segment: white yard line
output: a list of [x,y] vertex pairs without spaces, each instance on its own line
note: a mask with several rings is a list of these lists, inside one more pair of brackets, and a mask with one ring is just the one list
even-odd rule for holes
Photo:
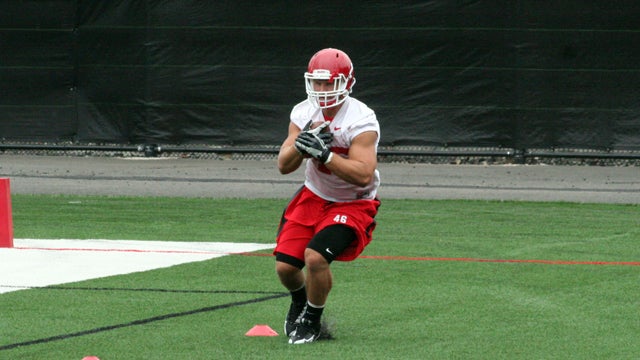
[[55,285],[109,276],[125,274],[167,267],[190,262],[201,261],[236,253],[241,253],[273,248],[274,244],[206,242],[137,241],[127,240],[84,240],[62,239],[51,240],[33,239],[14,239],[14,248],[0,248],[0,293],[44,286]]

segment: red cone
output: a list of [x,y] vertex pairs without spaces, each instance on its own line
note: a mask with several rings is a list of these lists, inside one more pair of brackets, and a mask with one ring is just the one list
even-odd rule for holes
[[10,182],[10,178],[0,178],[0,248],[13,248],[13,233],[12,214],[11,205]]
[[245,335],[246,336],[278,336],[278,333],[271,328],[267,325],[256,325],[248,331]]

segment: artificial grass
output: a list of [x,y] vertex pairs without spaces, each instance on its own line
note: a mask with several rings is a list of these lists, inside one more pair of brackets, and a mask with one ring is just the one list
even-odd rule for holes
[[[0,319],[0,358],[41,359],[80,359],[87,354],[106,359],[248,359],[312,358],[384,359],[633,358],[639,351],[636,290],[640,267],[616,262],[639,262],[640,206],[624,205],[474,201],[385,200],[381,207],[374,239],[362,258],[350,263],[335,262],[332,266],[335,282],[325,313],[337,339],[299,346],[288,345],[284,336],[257,338],[243,336],[254,324],[268,324],[279,333],[289,301],[276,277],[269,251],[258,252],[258,256],[236,255],[145,272],[90,280],[51,288],[24,290],[0,295],[4,315]],[[272,242],[285,200],[204,199],[17,195],[13,197],[15,237],[20,238],[88,238],[197,241]],[[542,259],[568,261],[563,264],[534,263],[478,262],[473,259],[506,260]],[[7,348],[11,345],[44,339],[51,340]]]

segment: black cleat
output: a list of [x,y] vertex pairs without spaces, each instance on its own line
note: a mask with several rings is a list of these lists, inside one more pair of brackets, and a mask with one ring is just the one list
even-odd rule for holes
[[284,330],[287,337],[290,337],[296,329],[299,323],[300,318],[304,311],[306,307],[306,303],[301,304],[297,304],[292,302],[288,311],[284,325]]
[[302,317],[299,321],[297,325],[296,330],[290,335],[289,344],[303,344],[313,342],[319,339],[321,332],[321,326],[320,322],[315,323],[311,321],[304,317]]

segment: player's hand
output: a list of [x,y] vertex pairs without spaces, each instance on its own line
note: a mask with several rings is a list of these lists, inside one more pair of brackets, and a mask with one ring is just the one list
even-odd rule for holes
[[[313,129],[310,129],[314,121],[310,120],[304,127],[295,142],[295,147],[301,154],[311,156],[315,158],[319,158],[312,154],[307,150],[314,141],[313,138],[320,139],[325,148],[333,141],[333,134],[329,131],[323,132],[328,127],[330,123],[329,121],[325,121],[317,127]],[[330,155],[330,150],[327,156],[327,160]],[[302,135],[304,139],[300,139]],[[322,161],[324,160],[318,159]]]
[[301,131],[305,132],[311,129],[311,127],[313,124],[313,120],[309,120],[306,124]]
[[333,140],[333,134],[329,131],[323,131],[328,127],[330,123],[329,121],[325,121],[317,127],[311,130],[312,123],[313,124],[312,120],[309,121],[302,130],[302,132],[307,132],[313,134],[317,136],[328,146]]
[[313,157],[326,164],[331,161],[333,154],[330,149],[322,138],[317,134],[313,132],[316,129],[308,131],[304,131],[299,134],[295,142],[295,146],[297,150],[304,154],[307,154]]

